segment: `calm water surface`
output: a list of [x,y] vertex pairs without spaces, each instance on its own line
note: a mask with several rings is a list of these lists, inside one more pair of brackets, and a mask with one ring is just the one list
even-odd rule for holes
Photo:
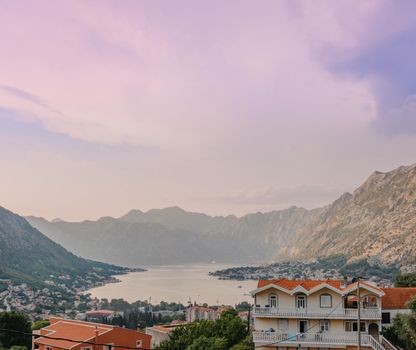
[[130,302],[138,300],[149,300],[153,303],[159,303],[160,301],[188,303],[188,301],[200,303],[233,305],[242,301],[250,301],[253,299],[247,294],[256,287],[256,281],[236,281],[220,280],[214,277],[209,276],[208,272],[232,266],[228,266],[215,264],[207,265],[169,266],[148,267],[146,272],[135,272],[117,277],[122,281],[119,283],[114,283],[92,289],[89,291],[93,297],[110,299],[115,298],[122,298]]

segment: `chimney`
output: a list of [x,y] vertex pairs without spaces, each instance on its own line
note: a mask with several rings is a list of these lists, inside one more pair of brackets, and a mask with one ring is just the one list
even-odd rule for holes
[[347,276],[344,276],[342,281],[341,283],[341,287],[344,288],[345,288],[349,285],[348,278]]

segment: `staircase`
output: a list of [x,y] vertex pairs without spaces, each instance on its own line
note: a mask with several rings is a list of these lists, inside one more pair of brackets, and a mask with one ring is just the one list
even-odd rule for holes
[[394,345],[384,337],[380,335],[381,343],[386,350],[402,350],[401,348]]
[[[378,341],[371,335],[362,335],[362,345],[367,346],[369,346],[375,350],[392,350],[387,348],[386,348]],[[397,350],[396,348],[395,350]]]

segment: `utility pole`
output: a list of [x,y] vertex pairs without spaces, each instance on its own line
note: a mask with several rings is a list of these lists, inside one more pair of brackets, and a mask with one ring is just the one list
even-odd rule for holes
[[93,348],[95,350],[97,350],[97,346],[96,345],[98,339],[99,329],[98,331],[98,326],[96,326],[95,329],[94,345]]
[[360,280],[358,276],[357,278],[357,289],[358,307],[357,323],[358,331],[358,350],[361,350],[361,314],[360,316],[361,308],[361,301],[360,284]]
[[250,334],[250,329],[251,313],[251,304],[249,303],[248,313],[247,318],[247,333]]

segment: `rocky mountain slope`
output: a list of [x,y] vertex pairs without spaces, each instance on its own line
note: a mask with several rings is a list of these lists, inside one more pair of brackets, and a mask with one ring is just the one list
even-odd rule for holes
[[51,279],[51,274],[54,278],[60,276],[65,276],[64,283],[71,283],[81,278],[93,280],[101,280],[113,274],[119,273],[123,273],[126,269],[101,263],[90,261],[80,258],[69,252],[34,228],[23,218],[11,212],[4,208],[0,207],[0,279],[10,279],[17,282],[24,282],[31,285],[41,286],[45,279]]
[[310,257],[343,253],[356,259],[374,257],[385,263],[397,263],[412,264],[416,262],[416,165],[405,167],[401,167],[388,173],[374,172],[365,183],[355,190],[353,194],[345,194],[336,201],[321,211],[319,221],[308,234],[298,238],[295,244],[290,245],[289,254],[298,257]]
[[310,210],[294,207],[285,210],[251,214],[238,218],[234,216],[212,217],[204,214],[190,213],[176,207],[145,212],[134,210],[119,218],[102,218],[97,221],[86,221],[78,223],[50,222],[42,218],[28,217],[29,222],[52,239],[79,255],[107,262],[131,265],[189,263],[215,261],[239,263],[265,261],[276,259],[311,259],[319,256],[346,255],[350,261],[370,257],[386,264],[413,264],[416,251],[416,165],[399,168],[387,173],[376,172],[352,194],[346,193],[326,207]]

